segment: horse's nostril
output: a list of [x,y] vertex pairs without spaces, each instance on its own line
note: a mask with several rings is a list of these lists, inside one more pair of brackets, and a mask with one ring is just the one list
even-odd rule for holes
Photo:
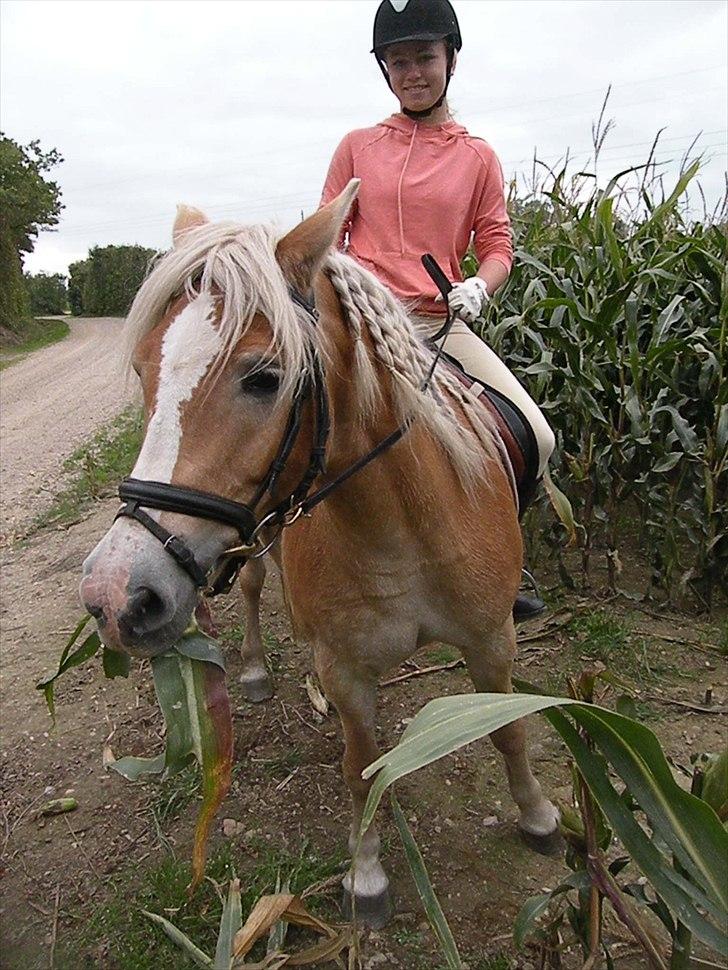
[[140,587],[128,599],[127,608],[119,618],[119,627],[125,627],[129,633],[140,635],[153,630],[164,622],[166,611],[164,601],[154,590],[148,587]]

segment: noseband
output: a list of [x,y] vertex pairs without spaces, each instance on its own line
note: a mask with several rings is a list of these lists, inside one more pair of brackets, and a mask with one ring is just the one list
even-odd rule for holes
[[[248,558],[257,558],[269,550],[283,527],[293,522],[301,513],[300,506],[308,494],[314,481],[325,469],[325,452],[330,429],[330,420],[326,387],[318,357],[314,356],[312,369],[305,372],[298,383],[278,452],[249,503],[240,503],[187,487],[126,477],[119,486],[119,495],[124,503],[115,516],[133,518],[158,539],[169,554],[190,577],[196,586],[210,596],[229,591],[240,569]],[[182,539],[170,532],[144,511],[145,508],[167,511],[213,521],[230,526],[238,532],[240,544],[225,551],[217,562],[212,579],[198,563],[194,554]],[[255,510],[265,495],[274,496],[278,480],[285,467],[299,435],[304,404],[313,396],[315,420],[313,443],[306,471],[294,490],[261,518],[257,519]],[[318,318],[318,311],[296,291],[291,289],[291,299],[308,314],[314,326]],[[264,532],[276,528],[276,534],[265,542]]]

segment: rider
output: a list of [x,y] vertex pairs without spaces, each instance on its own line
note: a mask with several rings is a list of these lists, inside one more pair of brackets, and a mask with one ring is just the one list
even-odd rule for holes
[[[512,263],[512,247],[501,166],[491,146],[452,120],[446,96],[462,44],[457,18],[449,0],[382,0],[375,16],[373,52],[388,85],[400,103],[400,111],[371,128],[349,131],[334,153],[323,190],[322,205],[337,196],[353,176],[362,179],[360,189],[342,233],[341,246],[412,308],[411,316],[427,336],[432,337],[443,327],[445,310],[436,289],[420,260],[429,251],[455,283],[448,296],[449,308],[456,318],[442,349],[459,361],[468,374],[501,392],[519,408],[532,427],[538,447],[538,478],[542,475],[554,446],[554,435],[537,405],[500,359],[470,327],[482,314],[486,303],[508,278]],[[520,593],[514,608],[515,619],[528,619],[546,609],[541,598]],[[472,240],[479,265],[477,275],[463,281],[460,264]]]

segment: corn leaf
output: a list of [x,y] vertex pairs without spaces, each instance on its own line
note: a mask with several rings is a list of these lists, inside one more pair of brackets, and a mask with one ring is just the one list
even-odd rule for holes
[[710,923],[701,913],[699,907],[706,903],[704,894],[671,867],[670,860],[659,851],[653,840],[642,828],[610,782],[604,760],[590,750],[569,721],[560,711],[554,709],[544,714],[557,729],[569,748],[596,801],[633,859],[671,910],[695,935],[722,954],[728,953],[728,937],[725,932],[726,914],[722,916],[717,927]]
[[662,838],[696,883],[704,889],[714,905],[713,911],[717,918],[728,911],[728,838],[715,812],[707,803],[685,791],[676,783],[657,739],[651,731],[639,722],[614,712],[586,707],[573,707],[570,713],[584,727],[620,776],[649,819],[654,832]]
[[102,653],[102,661],[104,673],[107,679],[113,679],[117,677],[127,678],[130,670],[130,659],[129,655],[116,651],[110,649],[104,645]]
[[[728,910],[725,903],[728,881],[725,877],[728,854],[728,834],[710,807],[675,784],[657,740],[647,728],[621,715],[571,699],[532,695],[483,694],[443,697],[427,704],[407,727],[399,744],[365,769],[363,778],[375,776],[364,811],[360,831],[366,832],[384,790],[397,779],[529,713],[542,710],[569,747],[602,812],[629,852],[678,919],[702,940],[722,953],[728,953],[728,938],[723,928]],[[587,729],[648,816],[657,833],[686,867],[690,880],[675,869],[636,820],[610,782],[605,758],[591,751],[558,707],[569,708],[574,717]]]
[[242,918],[240,884],[238,879],[231,879],[229,886],[228,895],[224,905],[219,931],[214,960],[214,970],[230,970],[233,959],[234,938],[242,926]]
[[56,723],[55,710],[54,685],[56,680],[68,670],[84,663],[95,655],[101,647],[101,642],[97,631],[93,632],[85,638],[79,647],[72,651],[72,648],[92,618],[90,615],[85,615],[75,628],[65,646],[60,659],[57,670],[52,676],[41,681],[36,684],[36,689],[43,692],[54,727]]
[[448,968],[452,970],[460,970],[462,963],[451,931],[431,883],[421,854],[396,797],[392,794],[391,801],[394,820],[402,841],[418,894],[423,904],[427,918],[440,944],[441,950],[446,959]]
[[213,968],[213,962],[206,954],[193,944],[191,940],[168,920],[155,914],[142,909],[144,915],[162,928],[171,941],[190,957],[196,966],[207,968]]

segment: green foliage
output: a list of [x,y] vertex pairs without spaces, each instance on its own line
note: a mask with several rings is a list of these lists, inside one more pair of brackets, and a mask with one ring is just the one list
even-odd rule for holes
[[[135,245],[94,247],[89,251],[89,258],[82,264],[75,264],[73,305],[74,311],[93,316],[126,314],[136,293],[145,277],[151,261],[158,253],[154,250]],[[77,311],[77,282],[79,278],[83,280],[81,290],[81,308]]]
[[21,342],[2,347],[2,358],[0,358],[0,371],[22,359],[27,354],[64,339],[69,333],[70,329],[68,323],[64,320],[58,320],[54,319],[48,320],[39,319],[29,328]]
[[34,275],[25,273],[24,277],[26,286],[30,297],[31,309],[34,315],[49,314],[63,314],[67,308],[67,298],[66,277],[61,274],[49,274],[42,272]]
[[24,147],[0,132],[0,329],[20,334],[30,323],[30,303],[23,283],[21,254],[31,252],[39,230],[57,225],[61,209],[60,190],[57,184],[45,179],[44,174],[63,160],[55,148],[44,152],[36,139]]
[[139,409],[129,407],[111,423],[103,428],[86,444],[77,449],[64,464],[64,469],[71,477],[71,482],[55,499],[50,509],[36,520],[34,528],[40,528],[52,523],[73,521],[111,485],[115,487],[119,480],[130,473],[141,446],[143,419]]
[[625,534],[625,507],[635,514],[643,547],[651,551],[652,585],[673,596],[688,584],[709,606],[714,592],[727,585],[728,535],[722,525],[728,516],[728,387],[726,359],[728,332],[727,241],[718,218],[689,224],[680,203],[699,166],[695,162],[685,170],[669,195],[662,191],[661,181],[642,172],[633,186],[634,170],[616,175],[605,188],[598,187],[593,175],[563,171],[550,175],[524,199],[510,200],[516,252],[514,272],[488,308],[482,330],[490,345],[528,386],[555,430],[558,446],[552,462],[553,477],[568,496],[580,526],[583,576],[589,581],[592,549],[604,543],[610,587],[615,588],[620,568],[619,550]]
[[71,313],[76,316],[82,315],[84,310],[83,295],[89,273],[90,265],[89,259],[78,261],[69,265],[68,295],[68,302]]
[[0,216],[0,336],[4,342],[19,342],[32,323],[32,316],[30,308],[30,299],[24,283],[21,256],[8,230],[4,228]]

